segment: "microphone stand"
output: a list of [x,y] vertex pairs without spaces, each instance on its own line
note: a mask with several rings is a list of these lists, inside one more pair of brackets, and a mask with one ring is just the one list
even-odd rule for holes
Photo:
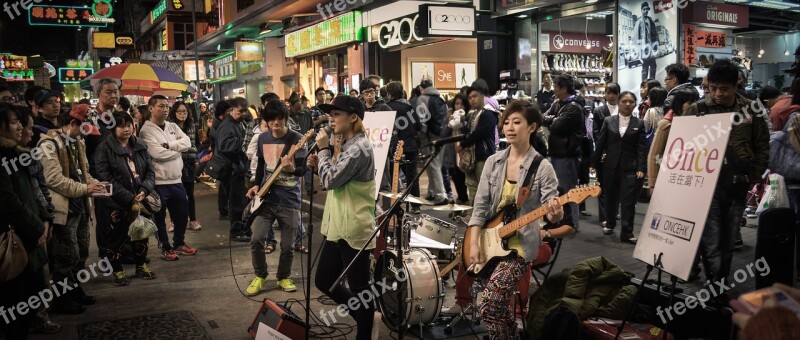
[[[307,275],[306,274],[307,281],[305,287],[306,290],[305,295],[305,340],[309,340],[311,326],[310,325],[310,311],[311,289],[312,279],[311,281],[312,269],[312,242],[314,230],[313,223],[314,188],[313,180],[314,176],[314,171],[309,169],[311,173],[311,185],[308,191],[309,195],[309,204],[308,211],[309,215],[307,232],[308,238],[308,246],[309,252],[307,255],[307,269],[306,267]],[[309,153],[306,153],[306,162],[308,157]]]
[[[415,178],[408,184],[403,192],[401,197],[394,202],[386,213],[387,218],[383,219],[378,227],[373,232],[371,236],[363,245],[344,270],[340,274],[329,289],[329,291],[333,291],[340,283],[343,278],[353,265],[355,261],[376,236],[379,230],[386,228],[390,219],[396,212],[409,194],[413,183],[418,182],[421,176],[429,166],[432,161],[439,153],[444,144],[433,144],[434,150],[431,155],[426,161],[421,169],[417,173]],[[400,322],[398,325],[398,339],[403,339],[406,326],[405,309],[404,305],[406,301],[402,298],[402,290],[398,289],[399,298],[398,299],[398,311]],[[399,270],[403,268],[403,260],[402,256],[403,250],[401,248],[404,243],[402,239],[403,232],[397,231],[404,226],[398,225],[395,230],[398,235],[396,242],[398,260],[396,264]]]

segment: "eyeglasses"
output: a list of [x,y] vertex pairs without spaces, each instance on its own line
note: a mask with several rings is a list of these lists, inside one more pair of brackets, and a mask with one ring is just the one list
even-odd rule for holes
[[374,95],[375,93],[375,91],[373,90],[366,90],[362,91],[362,94],[365,95]]

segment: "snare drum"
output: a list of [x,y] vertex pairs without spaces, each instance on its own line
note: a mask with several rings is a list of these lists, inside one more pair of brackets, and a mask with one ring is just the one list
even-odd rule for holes
[[[431,323],[438,317],[444,301],[445,294],[438,266],[434,258],[427,249],[413,248],[411,250],[403,253],[403,263],[400,270],[397,263],[398,259],[396,251],[384,251],[377,263],[375,270],[375,282],[381,282],[375,286],[380,289],[384,287],[392,287],[387,291],[382,291],[377,301],[382,314],[384,323],[392,330],[398,330],[398,318],[401,313],[408,326]],[[399,310],[398,301],[398,290],[400,290],[404,303],[403,311]]]
[[428,215],[423,215],[422,220],[416,229],[417,234],[441,243],[449,245],[453,242],[457,228],[455,225]]

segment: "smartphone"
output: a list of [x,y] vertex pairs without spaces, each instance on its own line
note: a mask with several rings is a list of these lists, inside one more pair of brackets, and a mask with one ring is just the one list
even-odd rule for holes
[[731,301],[731,306],[736,310],[743,313],[754,314],[758,312],[763,306],[765,299],[771,296],[775,298],[777,304],[790,310],[800,317],[800,304],[785,292],[779,289],[772,287],[770,287],[743,294],[737,299]]
[[100,183],[103,185],[104,191],[100,193],[94,193],[93,192],[92,197],[107,197],[112,195],[113,185],[110,183],[104,182]]

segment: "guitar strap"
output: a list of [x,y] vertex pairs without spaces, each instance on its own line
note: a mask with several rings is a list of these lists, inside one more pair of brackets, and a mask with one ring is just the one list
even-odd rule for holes
[[530,188],[531,180],[534,179],[542,160],[545,158],[541,154],[537,154],[533,160],[524,180],[521,188],[518,194],[517,205],[518,208],[522,206],[523,203],[527,198],[530,193]]
[[294,132],[291,129],[286,143],[281,153],[280,157],[281,158],[287,155],[293,145],[297,143],[300,139],[296,134],[290,132]]

